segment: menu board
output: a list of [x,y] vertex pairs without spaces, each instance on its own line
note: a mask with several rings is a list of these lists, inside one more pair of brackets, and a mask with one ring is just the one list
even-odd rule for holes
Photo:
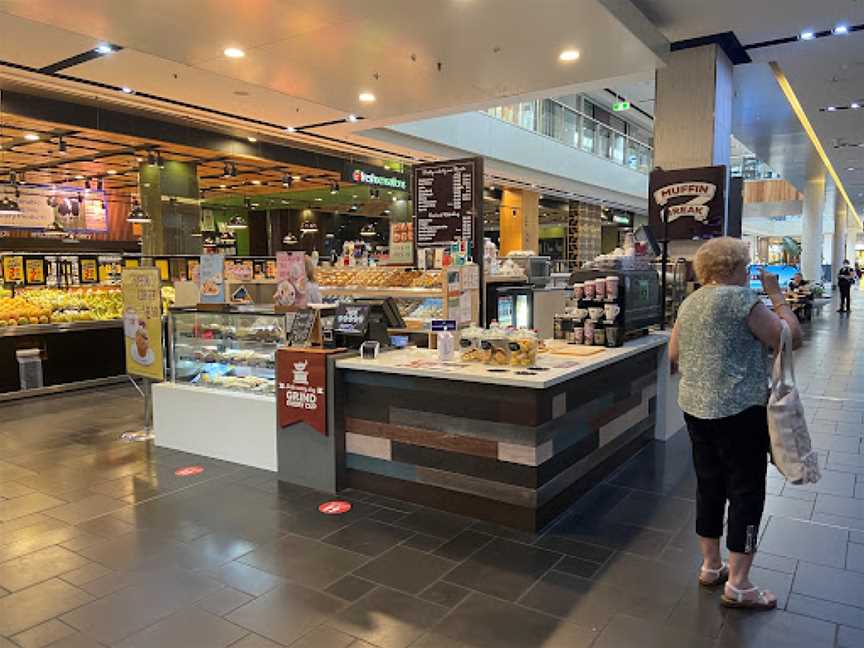
[[482,205],[482,158],[470,158],[461,160],[445,161],[416,165],[414,169],[414,236],[416,247],[421,248],[445,246],[461,240],[475,240],[482,237],[482,233],[474,231],[478,213]]
[[162,312],[161,283],[158,269],[151,267],[125,268],[122,272],[123,318],[124,340],[127,373],[157,380],[163,380]]
[[23,283],[24,279],[24,261],[23,256],[12,255],[3,257],[3,281],[9,283]]
[[309,343],[311,334],[316,320],[317,312],[313,309],[304,309],[295,312],[291,322],[290,337],[289,342],[290,346],[303,346]]
[[337,308],[334,324],[334,331],[341,334],[350,335],[365,335],[367,330],[370,311],[370,306],[367,304],[359,304],[341,303]]
[[98,263],[96,257],[82,257],[79,259],[80,269],[80,280],[82,284],[93,284],[98,283],[99,279],[98,274]]
[[44,258],[27,258],[25,261],[25,283],[28,285],[46,285],[46,263]]
[[207,304],[216,304],[225,303],[226,299],[225,293],[224,272],[224,256],[220,254],[205,254],[200,257],[199,270],[199,288],[200,302]]

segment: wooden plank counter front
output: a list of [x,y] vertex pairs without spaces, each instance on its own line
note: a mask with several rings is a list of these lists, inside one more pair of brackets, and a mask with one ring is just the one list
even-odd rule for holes
[[434,353],[426,351],[401,351],[388,353],[371,362],[355,358],[337,361],[341,390],[337,434],[345,434],[347,485],[512,527],[537,530],[549,523],[581,494],[653,438],[655,429],[658,364],[668,337],[653,335],[578,361],[542,356],[538,364],[547,370],[520,376],[515,368],[505,373],[492,373],[484,366],[437,365]]

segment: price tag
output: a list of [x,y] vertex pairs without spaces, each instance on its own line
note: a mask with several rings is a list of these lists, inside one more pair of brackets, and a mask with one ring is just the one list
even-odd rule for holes
[[80,264],[80,280],[82,284],[93,284],[98,283],[98,264],[96,258],[81,258],[79,262]]
[[24,269],[23,256],[3,256],[3,277],[5,282],[12,283],[23,283],[24,279]]

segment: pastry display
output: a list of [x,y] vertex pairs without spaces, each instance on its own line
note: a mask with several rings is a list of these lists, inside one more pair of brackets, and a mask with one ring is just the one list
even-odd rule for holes
[[513,366],[530,367],[536,364],[538,349],[538,339],[536,333],[527,329],[519,329],[510,334],[510,364]]
[[337,267],[318,269],[317,277],[320,287],[329,287],[348,288],[352,287],[365,288],[437,288],[441,286],[441,271],[434,270],[424,271],[409,269],[381,267]]
[[481,339],[480,344],[482,361],[487,364],[499,366],[506,366],[510,364],[510,355],[509,338],[506,333],[501,330],[492,329],[486,332]]
[[481,362],[484,358],[484,352],[481,347],[481,343],[484,333],[483,329],[476,327],[469,327],[462,332],[459,344],[460,354],[460,360],[467,362]]

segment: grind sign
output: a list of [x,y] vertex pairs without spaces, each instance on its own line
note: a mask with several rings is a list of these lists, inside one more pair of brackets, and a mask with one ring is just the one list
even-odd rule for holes
[[277,424],[281,429],[298,423],[305,423],[322,435],[327,436],[326,413],[326,354],[311,349],[307,350],[299,348],[282,348],[277,350],[276,367],[277,391]]

